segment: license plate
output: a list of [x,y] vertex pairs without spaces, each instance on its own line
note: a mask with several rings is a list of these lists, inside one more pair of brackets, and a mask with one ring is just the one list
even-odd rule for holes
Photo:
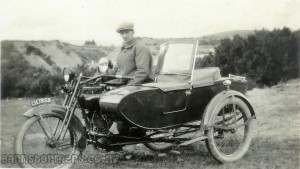
[[31,106],[34,107],[39,106],[37,105],[47,104],[51,103],[51,98],[40,98],[36,100],[30,102]]

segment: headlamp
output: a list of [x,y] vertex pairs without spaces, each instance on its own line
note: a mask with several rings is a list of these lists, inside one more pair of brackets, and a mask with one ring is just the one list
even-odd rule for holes
[[103,57],[99,60],[99,69],[101,73],[106,72],[108,68],[109,60],[107,58]]
[[75,75],[74,71],[70,68],[68,67],[64,67],[63,72],[63,77],[66,83],[67,82],[71,82],[75,76]]

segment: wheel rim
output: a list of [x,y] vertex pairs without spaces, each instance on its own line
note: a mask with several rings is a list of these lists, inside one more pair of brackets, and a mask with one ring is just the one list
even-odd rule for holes
[[244,142],[247,135],[248,125],[243,124],[247,121],[247,116],[243,107],[235,102],[236,103],[231,103],[224,106],[222,108],[217,115],[214,120],[213,135],[213,140],[215,144],[217,150],[224,156],[235,156],[240,153],[241,148],[242,150],[243,142]]
[[28,128],[24,135],[22,143],[22,148],[24,157],[20,158],[29,164],[34,167],[41,168],[52,168],[67,164],[66,162],[70,163],[73,161],[65,161],[70,159],[70,155],[74,154],[76,149],[75,142],[76,144],[74,131],[68,129],[64,138],[61,138],[58,140],[54,138],[57,134],[59,130],[58,130],[62,124],[62,118],[55,116],[46,116],[42,118],[37,118]]

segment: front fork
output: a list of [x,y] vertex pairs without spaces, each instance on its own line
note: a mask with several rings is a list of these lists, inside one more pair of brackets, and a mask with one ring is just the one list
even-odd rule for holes
[[56,140],[58,140],[62,137],[63,140],[65,136],[70,123],[71,119],[73,116],[77,106],[78,100],[78,96],[80,93],[78,87],[79,89],[80,82],[82,75],[81,73],[78,78],[74,89],[72,93],[68,94],[65,98],[63,105],[63,107],[67,110],[61,126],[59,128],[59,121],[56,125],[54,130],[55,132],[58,131],[57,135],[55,134],[54,136]]

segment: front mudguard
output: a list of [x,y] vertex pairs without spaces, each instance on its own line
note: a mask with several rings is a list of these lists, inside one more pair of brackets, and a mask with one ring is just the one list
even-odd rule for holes
[[[43,105],[36,107],[33,108],[27,111],[23,114],[24,116],[29,118],[35,116],[40,116],[48,114],[56,114],[64,118],[65,116],[66,109],[64,107],[57,105],[49,104],[47,105]],[[73,128],[76,135],[77,136],[76,141],[78,145],[78,149],[79,151],[83,151],[85,149],[86,145],[86,137],[85,130],[81,122],[77,116],[73,115],[73,117],[72,117],[69,125]]]
[[209,103],[206,108],[202,117],[201,122],[200,131],[202,131],[207,130],[209,125],[211,125],[211,122],[212,118],[214,115],[215,110],[218,106],[220,104],[227,98],[230,97],[236,97],[242,99],[247,105],[250,110],[252,118],[256,118],[255,112],[252,106],[246,97],[246,96],[239,92],[232,90],[226,90],[216,95]]

